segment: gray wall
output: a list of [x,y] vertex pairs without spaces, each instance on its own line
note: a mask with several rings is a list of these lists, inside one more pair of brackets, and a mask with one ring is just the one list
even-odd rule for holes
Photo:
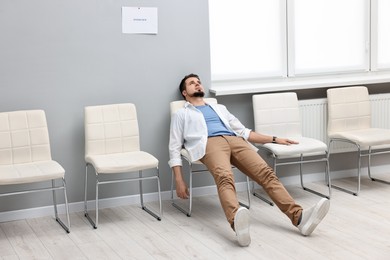
[[[47,117],[52,148],[52,157],[65,167],[69,202],[83,201],[84,166],[84,107],[90,105],[130,102],[136,105],[138,114],[142,149],[153,154],[159,159],[163,191],[170,188],[170,170],[168,166],[169,102],[181,98],[177,89],[178,83],[183,76],[191,72],[197,72],[207,86],[210,82],[208,15],[208,4],[206,0],[165,0],[135,1],[113,0],[1,0],[0,8],[0,111],[8,111],[28,109],[45,109]],[[139,35],[121,34],[121,6],[158,7],[159,22],[157,35]],[[0,211],[47,205],[51,203],[48,194],[1,198]],[[130,188],[125,185],[102,187],[102,197],[138,193],[138,185],[130,183]],[[144,191],[149,192],[156,191],[155,185],[151,185]]]
[[[85,106],[103,104],[130,102],[136,105],[138,112],[142,149],[153,154],[159,159],[162,188],[166,192],[170,187],[170,170],[168,166],[169,102],[180,98],[177,89],[179,80],[186,74],[193,72],[198,73],[206,87],[210,85],[209,39],[208,24],[208,5],[206,0],[165,0],[135,1],[113,0],[0,0],[0,111],[8,111],[28,109],[44,109],[46,112],[51,140],[53,158],[65,167],[69,202],[78,202],[83,200],[84,167],[84,139],[83,110]],[[121,33],[121,6],[158,7],[159,22],[158,35],[130,35]],[[239,95],[235,96],[218,97],[220,103],[227,105],[229,109],[249,127],[253,127],[251,95]],[[0,198],[0,212],[4,211],[48,205],[52,202],[46,194],[35,194],[30,196]],[[121,196],[138,193],[137,184],[110,186],[101,189],[102,197]],[[310,90],[297,93],[303,98],[325,97],[325,90]],[[146,192],[156,192],[155,185],[148,185]],[[207,179],[197,184],[213,184],[212,178]],[[377,89],[387,89],[389,85],[382,85]],[[91,184],[90,199],[94,190]],[[289,169],[281,171],[282,176]],[[8,186],[1,190],[9,190]]]

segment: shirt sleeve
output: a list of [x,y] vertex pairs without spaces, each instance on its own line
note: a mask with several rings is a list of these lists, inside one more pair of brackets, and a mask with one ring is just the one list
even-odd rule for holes
[[182,114],[179,111],[172,115],[171,120],[170,130],[169,149],[169,153],[170,159],[168,163],[171,168],[175,166],[182,166],[182,161],[180,153],[184,143],[183,133],[184,129]]
[[[248,140],[251,129],[246,128],[234,115],[230,113],[226,107],[224,105],[218,104],[218,107],[220,111],[222,116],[221,118],[227,127],[230,127],[234,132],[240,136],[241,136],[247,140]],[[226,124],[227,122],[227,126]]]

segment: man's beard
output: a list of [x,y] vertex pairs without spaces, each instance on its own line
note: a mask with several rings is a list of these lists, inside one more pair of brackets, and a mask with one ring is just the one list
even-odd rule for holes
[[204,97],[205,93],[203,91],[199,91],[194,93],[189,97]]

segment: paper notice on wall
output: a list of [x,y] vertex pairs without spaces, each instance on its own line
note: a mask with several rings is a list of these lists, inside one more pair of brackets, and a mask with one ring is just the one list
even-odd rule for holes
[[122,32],[128,34],[157,34],[158,30],[158,9],[155,7],[122,7]]

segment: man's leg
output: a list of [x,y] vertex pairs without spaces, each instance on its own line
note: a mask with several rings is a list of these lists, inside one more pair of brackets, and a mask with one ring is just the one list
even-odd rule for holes
[[227,219],[231,226],[233,227],[234,219],[236,213],[239,208],[239,203],[236,194],[234,176],[231,168],[231,164],[230,160],[231,154],[229,145],[225,138],[220,136],[209,138],[207,143],[205,156],[200,160],[208,169],[214,178],[218,191],[219,199]]
[[288,216],[293,224],[293,225],[297,226],[300,218],[301,217],[302,207],[295,202],[278,178],[274,172],[255,150],[254,151],[245,140],[239,137],[227,137],[231,148],[232,156],[232,164],[245,174],[262,186],[269,196],[273,200],[280,210]]

